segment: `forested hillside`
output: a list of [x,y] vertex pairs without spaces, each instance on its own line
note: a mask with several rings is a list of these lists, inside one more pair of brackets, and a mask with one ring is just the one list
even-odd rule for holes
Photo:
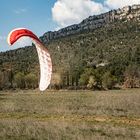
[[[69,34],[62,37],[54,38],[48,42],[44,41],[41,36],[41,38],[44,43],[48,49],[51,55],[53,64],[53,73],[52,80],[50,88],[62,89],[60,88],[75,89],[80,89],[78,88],[87,89],[108,89],[124,87],[131,88],[136,87],[140,87],[140,15],[138,16],[128,20],[121,19],[116,21],[110,22],[102,26],[95,29],[81,30],[73,34]],[[38,87],[39,67],[36,49],[33,45],[28,47],[26,47],[10,51],[0,53],[0,89],[15,88],[34,88]]]
[[111,88],[117,83],[121,85],[125,84],[126,87],[135,87],[139,86],[139,82],[140,56],[140,34],[139,23],[134,20],[127,22],[119,21],[98,29],[92,32],[85,32],[80,34],[74,35],[59,39],[55,40],[48,45],[48,49],[50,50],[52,57],[53,63],[55,67],[54,72],[60,73],[63,78],[63,85],[72,86],[82,84],[93,88],[95,85],[95,88],[102,88],[104,82],[106,88],[106,86]]

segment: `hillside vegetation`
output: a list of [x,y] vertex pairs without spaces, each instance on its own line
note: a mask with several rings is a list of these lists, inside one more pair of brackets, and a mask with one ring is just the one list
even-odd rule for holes
[[[124,87],[129,88],[133,88],[140,87],[140,23],[139,18],[134,18],[130,20],[120,20],[108,23],[101,27],[93,30],[83,30],[78,33],[54,39],[47,43],[45,41],[44,43],[48,49],[51,55],[53,64],[53,73],[50,88],[54,88],[59,89],[63,88],[72,89],[86,88],[91,89],[108,89]],[[34,45],[31,46],[14,50],[0,53],[0,89],[9,88],[34,88],[38,87],[39,67],[37,55]]]

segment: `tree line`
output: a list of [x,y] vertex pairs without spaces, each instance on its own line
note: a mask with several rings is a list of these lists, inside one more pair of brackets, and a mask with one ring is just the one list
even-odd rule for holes
[[[104,89],[123,88],[121,87],[130,88],[136,88],[140,87],[140,30],[138,24],[135,20],[124,22],[120,21],[106,25],[106,26],[96,30],[83,32],[75,35],[68,36],[54,40],[48,44],[46,46],[51,54],[53,66],[53,71],[50,89],[86,89],[99,90]],[[26,47],[1,53],[0,54],[0,89],[18,88],[25,89],[33,89],[38,87],[39,77],[39,65],[37,53],[34,45]]]

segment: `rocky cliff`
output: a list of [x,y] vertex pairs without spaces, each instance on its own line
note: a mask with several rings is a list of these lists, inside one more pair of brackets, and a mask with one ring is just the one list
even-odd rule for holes
[[119,21],[117,20],[122,20],[126,21],[134,19],[140,20],[140,5],[135,5],[131,6],[127,6],[122,8],[123,9],[112,10],[106,13],[98,15],[91,16],[84,20],[79,24],[75,24],[61,29],[57,31],[51,32],[47,32],[42,36],[40,38],[43,43],[44,41],[44,44],[47,44],[52,40],[67,36],[79,33],[86,31],[94,30],[98,28],[106,25],[112,22]]

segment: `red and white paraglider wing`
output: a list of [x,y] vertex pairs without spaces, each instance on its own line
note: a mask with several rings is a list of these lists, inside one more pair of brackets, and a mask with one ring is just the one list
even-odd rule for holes
[[52,68],[52,64],[50,55],[47,49],[40,41],[36,35],[32,32],[26,29],[22,28],[17,28],[19,29],[15,29],[10,32],[7,39],[9,45],[13,45],[19,38],[24,37],[26,36],[31,38],[33,41],[36,47],[39,59],[40,67],[40,79],[39,88],[42,92],[43,91],[49,86],[51,80]]

